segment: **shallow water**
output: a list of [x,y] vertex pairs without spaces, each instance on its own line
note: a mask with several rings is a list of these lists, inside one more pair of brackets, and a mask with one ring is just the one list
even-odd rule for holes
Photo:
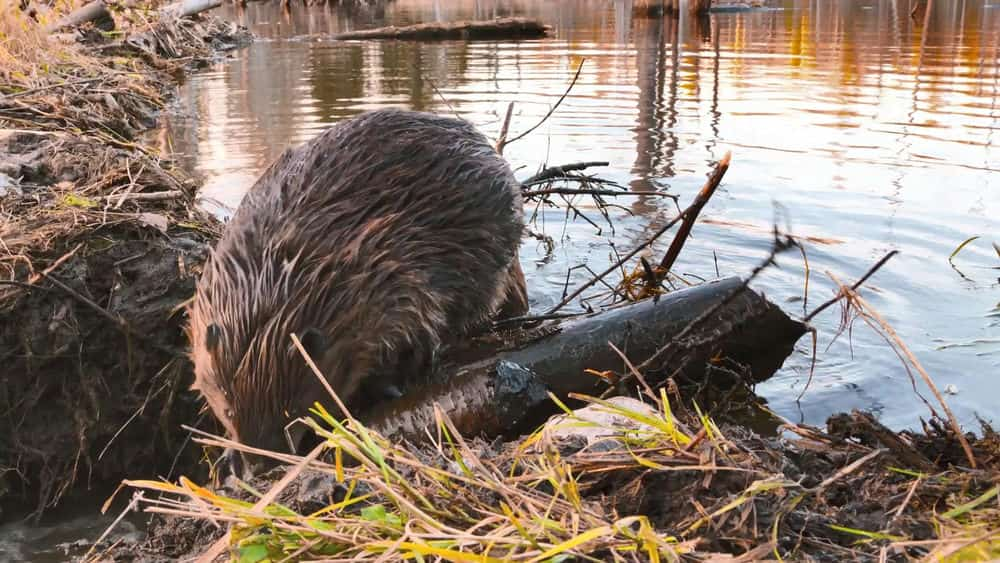
[[[599,174],[636,190],[664,189],[688,203],[715,161],[731,150],[733,165],[681,257],[677,270],[693,279],[747,273],[768,253],[774,219],[806,240],[810,272],[808,307],[802,302],[806,273],[799,253],[785,255],[753,285],[796,315],[830,297],[833,286],[825,271],[852,281],[890,249],[902,252],[868,284],[864,294],[909,345],[942,389],[952,386],[948,400],[963,422],[974,424],[974,413],[995,420],[1000,392],[1000,259],[989,244],[1000,239],[1000,154],[996,146],[1000,124],[1000,5],[977,1],[935,2],[927,17],[910,18],[910,1],[778,1],[770,10],[712,15],[708,26],[696,22],[633,18],[629,2],[581,0],[511,1],[454,1],[400,0],[382,9],[307,8],[296,3],[287,14],[274,3],[225,8],[222,15],[245,22],[260,39],[250,47],[188,79],[159,139],[205,180],[205,203],[224,216],[264,168],[285,148],[309,139],[331,123],[365,110],[391,105],[461,115],[495,138],[508,102],[516,102],[512,130],[519,133],[537,122],[561,95],[579,64],[585,63],[577,83],[556,113],[531,135],[507,147],[506,155],[524,178],[542,165],[589,160],[611,161]],[[855,408],[872,409],[893,427],[915,426],[927,412],[894,352],[862,322],[835,340],[841,317],[836,306],[814,321],[819,333],[818,363],[808,391],[796,402],[808,378],[811,347],[807,336],[777,376],[757,388],[777,412],[793,420],[821,424],[830,413]],[[554,208],[541,213],[535,226],[559,242],[550,260],[536,240],[526,240],[521,252],[535,311],[559,301],[569,267],[584,263],[596,271],[609,263],[609,241],[625,252],[677,212],[670,201],[626,196],[612,215],[613,231],[585,201],[580,207],[601,229]],[[343,30],[435,20],[486,18],[511,14],[536,16],[556,27],[553,39],[514,42],[335,42],[324,37]],[[983,237],[968,245],[949,266],[948,256],[961,241],[975,235]],[[580,283],[590,275],[576,268],[569,284]]]

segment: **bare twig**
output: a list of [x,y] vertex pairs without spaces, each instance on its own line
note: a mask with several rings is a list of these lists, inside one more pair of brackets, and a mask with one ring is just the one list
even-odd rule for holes
[[[530,128],[511,139],[506,139],[506,125],[503,131],[501,141],[498,141],[498,152],[502,153],[503,147],[526,136],[542,125],[554,112],[562,103],[574,86],[581,72],[586,59],[582,59],[571,82],[565,91],[540,121]],[[508,122],[509,120],[510,110],[508,110]]]
[[507,137],[513,109],[515,103],[509,102],[508,106],[498,139],[496,145],[496,150],[498,154],[502,155],[507,142]]
[[686,241],[701,210],[714,193],[728,169],[731,159],[731,152],[727,152],[720,161],[718,165],[710,176],[689,207],[684,219],[667,251],[659,265],[660,275],[665,276],[671,269]]
[[827,273],[840,287],[842,293],[859,306],[866,316],[870,317],[884,331],[913,367],[917,370],[924,382],[934,395],[944,411],[951,427],[961,445],[971,468],[975,469],[977,465],[973,452],[956,418],[931,378],[917,358],[889,324],[881,316],[877,311],[854,290],[841,283],[833,273]]
[[548,188],[550,189],[530,190],[526,190],[522,192],[523,197],[527,198],[548,195],[587,195],[610,196],[653,196],[675,198],[675,195],[660,192],[650,191],[642,191],[636,192],[613,190],[583,189],[563,188]]
[[61,256],[40,273],[36,273],[31,276],[28,281],[28,285],[32,285],[38,282],[42,278],[47,276],[57,269],[70,258],[75,255],[78,250],[82,247],[83,243],[79,243],[69,251]]
[[583,170],[592,167],[602,167],[610,165],[608,161],[587,161],[585,162],[580,162],[548,167],[527,179],[522,183],[529,184],[546,180],[560,176],[564,176],[570,172]]
[[[889,260],[899,252],[898,250],[892,250],[884,256],[877,262],[860,278],[850,287],[850,291],[855,291],[863,284]],[[806,316],[802,321],[807,323],[817,315],[824,310],[841,299],[845,295],[843,291],[839,291],[835,296],[822,304]]]

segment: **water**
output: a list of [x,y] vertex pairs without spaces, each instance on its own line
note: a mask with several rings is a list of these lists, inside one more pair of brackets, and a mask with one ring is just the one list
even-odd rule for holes
[[[707,27],[697,22],[633,18],[629,2],[582,0],[508,1],[454,1],[400,0],[378,10],[295,6],[286,14],[273,2],[225,8],[221,15],[243,21],[261,38],[255,44],[188,80],[158,139],[205,181],[205,204],[224,217],[267,164],[288,147],[305,141],[330,124],[364,110],[392,106],[459,114],[495,137],[508,102],[516,102],[512,130],[519,133],[536,123],[562,94],[578,65],[584,65],[577,83],[556,113],[531,135],[509,146],[505,154],[524,178],[543,164],[609,160],[601,175],[636,190],[667,190],[689,203],[715,161],[731,150],[734,163],[681,257],[677,270],[692,278],[748,272],[769,252],[773,220],[806,240],[811,277],[807,308],[802,301],[806,271],[798,253],[785,255],[753,285],[798,316],[830,296],[834,286],[825,271],[852,281],[890,249],[902,252],[868,284],[863,296],[891,323],[943,389],[954,386],[948,401],[964,423],[975,424],[974,413],[994,420],[1000,391],[1000,260],[989,242],[1000,241],[1000,153],[997,148],[1000,124],[1000,5],[977,1],[933,2],[929,15],[910,18],[910,0],[784,1],[766,11],[713,15]],[[814,321],[819,333],[818,362],[809,390],[797,401],[809,374],[811,343],[805,337],[782,371],[758,389],[777,412],[793,420],[821,424],[830,413],[856,408],[872,409],[892,427],[914,427],[927,412],[894,352],[861,321],[835,339],[841,318],[836,307]],[[613,230],[583,200],[580,207],[601,229],[581,219],[567,222],[563,209],[544,210],[534,227],[557,239],[555,254],[546,261],[544,247],[529,238],[521,249],[534,311],[541,311],[559,300],[569,267],[583,263],[596,270],[609,263],[610,246],[626,252],[677,212],[669,201],[627,196],[612,214]],[[511,14],[535,16],[556,27],[555,38],[537,41],[464,43],[333,42],[323,37],[344,30],[436,20],[484,18]],[[981,235],[958,255],[952,269],[947,257],[962,240]],[[577,268],[569,283],[581,283],[589,274]]]

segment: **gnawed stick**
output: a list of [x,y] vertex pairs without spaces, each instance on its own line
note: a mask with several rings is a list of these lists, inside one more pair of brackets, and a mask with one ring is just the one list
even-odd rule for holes
[[712,196],[719,185],[729,166],[731,158],[731,152],[727,152],[688,208],[683,221],[676,234],[671,244],[659,265],[660,272],[658,276],[661,280],[666,277],[680,253],[702,209]]
[[[370,412],[359,412],[357,416],[383,435],[420,441],[426,436],[425,429],[435,424],[433,405],[438,403],[463,434],[487,436],[510,435],[527,430],[558,409],[549,396],[550,392],[564,401],[572,394],[598,395],[608,387],[608,381],[591,373],[624,371],[624,362],[614,349],[622,350],[635,359],[651,355],[706,312],[714,309],[718,323],[702,326],[697,344],[689,352],[706,359],[720,353],[752,366],[754,376],[764,380],[780,366],[804,331],[802,324],[789,318],[783,311],[752,290],[738,277],[732,277],[581,317],[538,329],[543,335],[506,351],[484,346],[447,354],[432,381],[389,403],[379,405]],[[666,372],[654,369],[644,374],[651,385],[661,384]],[[714,327],[724,325],[740,329],[719,334]],[[690,370],[700,369],[704,362],[690,362]],[[729,304],[717,308],[724,299]]]
[[222,0],[183,0],[165,6],[158,11],[161,17],[171,17],[182,18],[191,16],[221,6]]

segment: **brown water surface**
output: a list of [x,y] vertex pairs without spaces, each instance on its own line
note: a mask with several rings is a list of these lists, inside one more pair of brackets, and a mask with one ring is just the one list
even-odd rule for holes
[[[289,14],[273,2],[221,9],[222,16],[241,20],[261,38],[255,44],[187,80],[157,139],[204,179],[206,204],[224,216],[273,158],[339,120],[367,109],[394,106],[461,114],[495,137],[508,102],[516,102],[513,131],[525,131],[550,109],[581,62],[586,61],[577,84],[556,113],[532,135],[509,146],[506,153],[523,178],[542,165],[589,160],[611,161],[601,174],[635,190],[666,190],[688,203],[715,161],[731,150],[734,163],[682,255],[677,270],[693,279],[748,272],[768,253],[773,220],[809,240],[809,307],[802,302],[806,274],[800,255],[786,255],[753,285],[797,315],[832,295],[827,269],[850,281],[890,249],[902,252],[870,282],[864,296],[892,323],[943,389],[954,386],[948,400],[964,423],[973,424],[976,413],[995,422],[1000,401],[1000,260],[989,243],[1000,240],[1000,131],[1000,3],[996,0],[934,0],[928,16],[910,18],[911,0],[814,0],[771,3],[770,10],[712,15],[708,27],[697,22],[632,18],[630,2],[606,0],[474,1],[399,0],[380,9],[308,8],[295,0]],[[819,358],[810,389],[796,402],[808,378],[811,348],[806,337],[778,375],[758,388],[777,412],[793,420],[821,424],[830,413],[858,407],[872,409],[893,427],[913,426],[927,413],[893,351],[860,321],[851,333],[834,339],[841,317],[833,308],[817,319]],[[621,197],[623,209],[612,212],[613,230],[583,201],[577,202],[602,230],[581,219],[567,221],[564,209],[541,210],[535,225],[558,241],[553,258],[531,238],[521,248],[534,310],[540,311],[560,300],[568,268],[582,263],[597,271],[609,264],[610,246],[626,252],[676,213],[669,201]],[[333,32],[391,24],[510,15],[534,15],[556,27],[555,37],[539,41],[465,43],[335,42],[326,38]],[[6,560],[59,561],[87,547],[76,539],[94,540],[112,517],[94,518],[95,503],[83,503],[40,529],[13,524],[0,529],[0,552]],[[947,257],[962,240],[981,235],[961,252],[951,268]],[[569,283],[578,284],[590,275],[576,268]]]
[[[1000,260],[989,241],[1000,241],[999,63],[1000,3],[979,1],[934,2],[928,15],[911,18],[909,0],[789,1],[770,4],[767,10],[712,15],[709,21],[633,18],[629,2],[582,0],[510,1],[457,1],[401,0],[379,9],[292,6],[290,13],[271,3],[225,8],[221,14],[247,24],[260,40],[187,81],[160,138],[204,179],[207,204],[223,215],[281,150],[309,139],[330,124],[364,110],[394,106],[462,115],[495,137],[508,102],[516,102],[512,129],[517,133],[533,125],[560,96],[580,62],[586,61],[578,82],[557,112],[532,135],[509,146],[506,154],[524,178],[542,165],[588,160],[610,160],[601,175],[637,190],[666,190],[689,202],[715,160],[732,150],[734,163],[683,253],[678,270],[693,279],[747,273],[768,253],[772,221],[808,239],[809,309],[832,294],[826,270],[852,281],[889,249],[902,253],[874,278],[864,294],[895,327],[943,389],[953,386],[949,401],[964,422],[974,423],[974,413],[994,419],[1000,399]],[[841,317],[833,308],[815,321],[819,332],[818,364],[809,390],[796,402],[808,377],[811,348],[807,337],[779,375],[759,388],[780,415],[821,424],[830,413],[858,407],[873,409],[891,426],[913,426],[927,413],[893,351],[863,323],[834,340]],[[564,209],[541,210],[536,223],[559,242],[552,260],[544,261],[544,248],[531,238],[521,249],[534,309],[540,312],[560,299],[569,267],[584,263],[596,271],[609,263],[610,246],[626,251],[676,213],[670,201],[630,197],[612,215],[613,231],[584,200],[581,208],[602,230],[579,218],[567,222]],[[333,42],[330,33],[381,25],[513,15],[536,16],[555,27],[555,37],[541,41],[431,42]],[[790,254],[753,284],[792,313],[802,315],[805,272],[801,255]],[[962,240],[982,236],[964,249],[950,268],[948,256]],[[590,276],[579,268],[571,276],[571,286]]]

